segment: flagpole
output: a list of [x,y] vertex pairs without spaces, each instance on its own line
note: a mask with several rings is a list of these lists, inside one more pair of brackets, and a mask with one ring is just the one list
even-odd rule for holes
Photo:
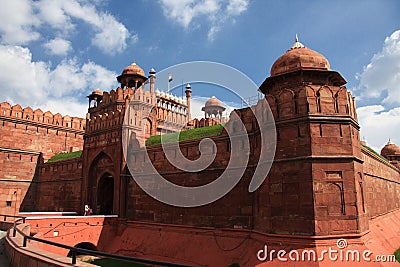
[[170,72],[168,75],[168,94],[170,90],[170,83],[172,80],[172,75]]
[[183,100],[183,80],[182,78],[181,89],[181,97]]

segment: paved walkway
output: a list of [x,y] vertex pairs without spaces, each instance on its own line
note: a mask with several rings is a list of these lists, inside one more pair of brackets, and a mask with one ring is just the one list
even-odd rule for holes
[[10,267],[10,264],[7,257],[5,253],[5,238],[6,232],[4,231],[0,231],[0,267]]

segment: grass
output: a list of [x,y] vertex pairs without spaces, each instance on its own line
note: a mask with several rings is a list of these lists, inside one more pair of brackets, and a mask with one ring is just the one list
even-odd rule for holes
[[400,262],[400,248],[398,249],[394,252],[395,257],[398,262]]
[[[223,125],[222,124],[218,124],[216,125],[210,126],[192,129],[187,130],[179,132],[167,134],[164,134],[162,140],[164,144],[166,143],[170,143],[175,142],[175,141],[179,135],[179,141],[192,140],[201,138],[217,136],[221,134],[223,129]],[[146,146],[150,146],[157,145],[161,144],[161,135],[156,135],[158,136],[152,136],[146,140]]]
[[385,158],[373,149],[366,145],[363,145],[366,149],[378,156],[384,160],[387,161],[387,159]]
[[96,259],[88,261],[87,262],[98,266],[107,267],[150,267],[150,265],[146,265],[142,264],[119,260],[106,258],[101,258],[103,259]]
[[81,157],[82,153],[82,150],[78,151],[65,153],[60,153],[56,154],[47,161],[48,162],[55,162],[59,161],[72,159]]

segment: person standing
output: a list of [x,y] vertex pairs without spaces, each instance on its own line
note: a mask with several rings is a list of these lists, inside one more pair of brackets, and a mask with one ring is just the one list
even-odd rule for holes
[[88,204],[85,204],[84,211],[84,216],[88,216],[90,212],[90,209]]

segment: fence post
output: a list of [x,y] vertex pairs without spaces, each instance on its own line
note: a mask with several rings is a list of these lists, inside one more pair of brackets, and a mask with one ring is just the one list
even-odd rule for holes
[[27,243],[27,238],[25,235],[23,238],[23,247],[26,247]]
[[4,215],[4,221],[6,221],[7,217],[8,216]]
[[25,223],[25,219],[27,218],[23,217],[23,223]]
[[14,221],[13,233],[13,237],[17,236],[16,235],[16,226]]
[[72,252],[72,264],[76,264],[76,252],[74,249]]

